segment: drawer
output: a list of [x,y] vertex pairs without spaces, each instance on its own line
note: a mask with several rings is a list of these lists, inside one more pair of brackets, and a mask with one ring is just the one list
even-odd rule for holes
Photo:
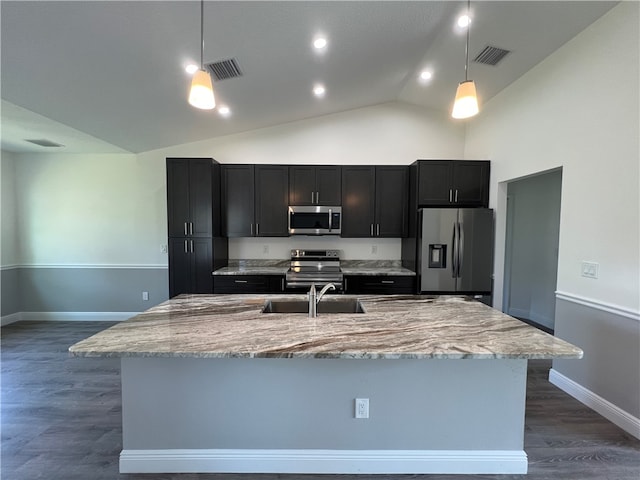
[[345,293],[350,294],[411,294],[415,293],[416,283],[416,276],[378,276],[356,275],[345,276]]
[[214,293],[219,294],[265,293],[281,293],[284,289],[284,276],[280,275],[218,275],[213,277]]

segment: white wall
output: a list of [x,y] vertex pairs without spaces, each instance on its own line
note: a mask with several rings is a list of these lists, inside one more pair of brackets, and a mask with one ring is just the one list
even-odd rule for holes
[[21,249],[20,264],[46,266],[53,265],[97,265],[104,266],[167,265],[167,256],[160,251],[161,244],[166,244],[166,199],[164,163],[150,162],[130,154],[65,155],[61,154],[18,154],[16,158],[17,220]]
[[18,264],[19,260],[19,245],[17,227],[17,207],[15,181],[15,158],[13,154],[9,152],[1,151],[0,156],[0,229],[1,234],[0,241],[0,266],[4,267]]
[[[638,311],[640,298],[639,271],[639,67],[638,2],[623,2],[485,105],[482,114],[468,126],[465,154],[466,158],[488,158],[492,159],[491,205],[497,209],[496,260],[495,271],[496,305],[500,305],[503,282],[505,199],[506,189],[502,183],[537,172],[563,166],[563,174],[558,283],[558,290]],[[596,280],[581,277],[580,263],[585,260],[599,262],[600,278]]]

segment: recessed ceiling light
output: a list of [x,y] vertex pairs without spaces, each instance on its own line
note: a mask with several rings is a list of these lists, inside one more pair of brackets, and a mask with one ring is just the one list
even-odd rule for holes
[[225,117],[227,117],[231,115],[231,111],[229,107],[225,105],[221,106],[218,109],[219,114]]
[[313,88],[313,92],[315,96],[320,98],[324,96],[326,91],[324,86],[320,84],[316,84]]
[[320,50],[324,49],[327,45],[327,43],[328,43],[326,38],[319,36],[321,37],[316,37],[313,42],[313,45],[315,49]]
[[188,64],[185,68],[186,72],[189,74],[193,74],[200,69],[199,68],[197,65],[193,64]]
[[463,28],[464,28],[468,27],[471,22],[471,19],[468,14],[463,14],[458,18],[457,23],[458,27]]
[[422,70],[419,75],[419,79],[423,82],[426,82],[431,79],[433,75],[431,71],[427,70]]

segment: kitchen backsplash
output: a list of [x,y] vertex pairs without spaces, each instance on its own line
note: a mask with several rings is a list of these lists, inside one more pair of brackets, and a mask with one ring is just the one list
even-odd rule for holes
[[401,240],[394,238],[368,238],[364,239],[344,238],[329,236],[316,237],[304,236],[294,236],[282,238],[261,237],[255,238],[229,238],[229,259],[289,259],[291,249],[336,249],[342,251],[341,258],[347,260],[401,260]]

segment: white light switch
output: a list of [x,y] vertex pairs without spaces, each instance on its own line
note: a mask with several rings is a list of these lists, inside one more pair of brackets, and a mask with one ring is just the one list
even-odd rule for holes
[[596,279],[598,278],[599,264],[595,262],[591,262],[583,261],[581,265],[581,275],[584,277]]

